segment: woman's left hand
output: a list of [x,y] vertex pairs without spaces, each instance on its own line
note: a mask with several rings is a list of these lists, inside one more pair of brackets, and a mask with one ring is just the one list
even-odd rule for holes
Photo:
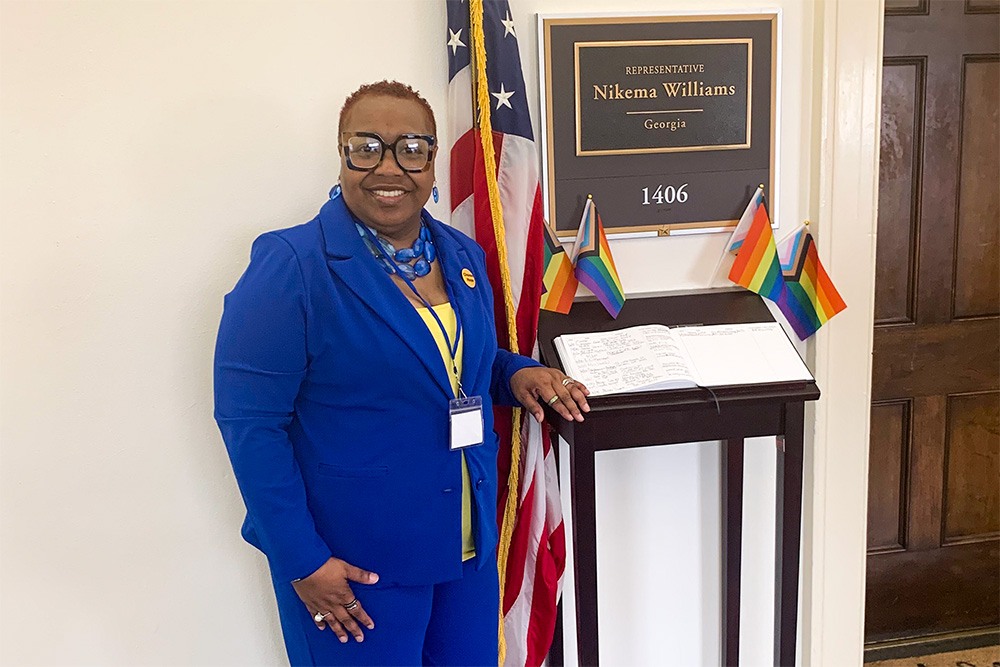
[[510,383],[511,390],[520,403],[530,412],[540,424],[545,417],[541,402],[547,403],[566,420],[584,421],[583,413],[590,410],[586,397],[590,392],[583,384],[572,379],[555,369],[544,367],[528,367],[516,372],[511,378]]

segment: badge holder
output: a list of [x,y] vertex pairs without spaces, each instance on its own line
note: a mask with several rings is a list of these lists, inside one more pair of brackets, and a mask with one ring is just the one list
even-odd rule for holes
[[480,396],[462,397],[449,401],[450,435],[450,449],[455,450],[480,445],[484,442],[483,404]]

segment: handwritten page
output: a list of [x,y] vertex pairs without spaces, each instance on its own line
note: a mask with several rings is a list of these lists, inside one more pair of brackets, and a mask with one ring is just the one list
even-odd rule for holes
[[663,369],[663,375],[660,381],[667,381],[693,385],[700,384],[696,369],[687,351],[670,329],[662,325],[649,325],[636,328],[642,331],[652,352],[658,359]]
[[568,375],[585,384],[593,396],[608,394],[668,388],[672,386],[696,386],[683,349],[676,341],[657,340],[653,342],[647,334],[650,327],[659,329],[669,337],[669,329],[659,324],[616,331],[590,334],[570,334],[556,338],[555,345]]
[[633,327],[616,331],[584,334],[569,334],[558,337],[554,342],[567,374],[584,383],[595,397],[608,394],[699,386],[718,386],[811,380],[812,376],[780,326],[776,322],[668,328],[657,324]]

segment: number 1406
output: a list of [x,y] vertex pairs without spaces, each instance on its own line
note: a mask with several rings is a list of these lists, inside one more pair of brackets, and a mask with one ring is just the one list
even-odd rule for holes
[[664,186],[659,184],[650,195],[650,187],[642,187],[643,200],[642,205],[648,205],[651,203],[662,204],[685,203],[690,195],[686,192],[687,182],[675,188],[671,185]]

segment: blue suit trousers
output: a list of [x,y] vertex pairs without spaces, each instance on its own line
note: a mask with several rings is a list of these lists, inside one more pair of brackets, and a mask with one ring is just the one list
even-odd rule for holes
[[318,665],[364,667],[414,667],[419,666],[450,667],[496,667],[498,660],[498,626],[499,592],[495,554],[477,571],[474,559],[464,562],[462,579],[430,585],[372,587],[351,582],[352,589],[376,626],[371,631],[363,627],[364,641],[359,643],[351,636],[344,645],[330,629],[318,630],[309,612],[289,583],[274,581],[285,644],[291,665]]

